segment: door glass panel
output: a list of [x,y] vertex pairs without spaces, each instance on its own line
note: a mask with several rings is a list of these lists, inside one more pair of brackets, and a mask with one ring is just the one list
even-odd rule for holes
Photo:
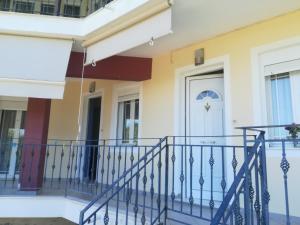
[[136,142],[138,138],[138,134],[139,120],[139,101],[137,98],[135,101],[135,110],[134,114],[135,112],[134,119],[134,137],[133,137],[135,142]]
[[[292,99],[290,81],[290,77],[288,73],[284,73],[286,74],[282,74],[274,75],[270,76],[267,81],[267,91],[269,85],[269,90],[267,94],[269,100],[268,121],[270,125],[274,125],[291,124],[293,121],[293,114]],[[288,136],[288,132],[283,129],[270,129],[270,134],[272,138],[282,138]]]
[[19,130],[18,134],[17,147],[16,158],[16,162],[15,169],[16,173],[18,173],[20,168],[20,161],[21,151],[23,146],[23,142],[25,130],[25,123],[26,111],[22,111],[21,114],[21,121]]
[[11,147],[14,135],[15,129],[16,111],[12,110],[3,110],[1,115],[0,134],[1,145],[0,148],[0,171],[1,173],[6,172],[8,171],[10,158],[11,156],[11,152],[12,148]]
[[1,115],[0,124],[0,173],[5,173],[14,174],[19,172],[20,157],[24,134],[24,128],[26,112],[25,111],[7,110],[2,110],[0,114]]
[[117,137],[119,144],[136,144],[137,142],[138,135],[139,119],[139,99],[132,99],[134,100],[123,101],[118,103],[118,114]]
[[126,101],[124,104],[124,112],[123,129],[123,140],[127,140],[129,139],[130,131],[129,132],[131,122],[130,113],[130,105],[131,107],[130,101]]

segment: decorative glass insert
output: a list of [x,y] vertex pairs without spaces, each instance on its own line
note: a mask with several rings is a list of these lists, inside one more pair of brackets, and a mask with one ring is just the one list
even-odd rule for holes
[[41,6],[41,14],[46,15],[54,15],[54,11],[55,7],[53,4],[48,4],[42,3]]
[[215,92],[211,90],[206,90],[204,91],[203,91],[198,95],[196,99],[199,100],[201,100],[205,98],[205,97],[209,97],[213,99],[218,99],[219,97],[219,95]]

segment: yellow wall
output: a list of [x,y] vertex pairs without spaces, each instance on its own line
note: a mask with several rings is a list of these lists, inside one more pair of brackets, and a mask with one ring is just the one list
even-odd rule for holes
[[[292,13],[282,16],[222,35],[206,41],[193,44],[184,48],[153,58],[153,68],[152,79],[144,82],[144,96],[143,119],[143,132],[144,136],[161,136],[173,134],[174,94],[175,70],[182,67],[193,64],[194,60],[193,56],[196,49],[201,48],[205,48],[205,58],[209,59],[225,55],[229,55],[230,61],[231,92],[232,110],[232,119],[237,122],[231,125],[234,127],[249,125],[254,125],[252,98],[251,75],[251,49],[263,45],[278,41],[295,37],[300,37],[300,10]],[[279,166],[281,158],[280,151],[277,156],[268,157],[269,185],[269,189],[271,196],[270,211],[275,212],[284,213],[284,199],[282,171]],[[292,168],[289,176],[290,210],[291,214],[300,216],[300,202],[295,200],[298,196],[297,192],[300,188],[299,182],[295,173],[300,172],[300,158],[298,154],[290,160]]]
[[[48,137],[51,139],[58,139],[75,140],[78,134],[78,127],[77,123],[79,107],[80,91],[80,79],[68,79],[65,87],[64,98],[61,100],[53,100],[51,103],[51,107],[49,128],[49,132]],[[102,136],[104,138],[108,138],[110,133],[111,114],[112,104],[112,90],[114,84],[120,83],[120,81],[100,80],[96,80],[96,89],[104,90],[103,91],[104,94],[102,98],[103,116],[102,121],[103,125]],[[94,80],[84,79],[83,86],[83,95],[88,93],[89,83]]]
[[[197,43],[175,51],[153,58],[153,68],[152,79],[144,83],[144,97],[145,101],[143,111],[143,135],[152,136],[157,132],[163,135],[172,134],[173,130],[173,120],[174,88],[175,70],[181,67],[193,64],[194,60],[194,51],[199,48],[205,48],[205,58],[209,59],[225,55],[229,55],[230,59],[231,93],[232,109],[232,119],[238,122],[232,126],[239,126],[248,125],[253,122],[252,109],[251,64],[251,48],[285,39],[288,39],[296,36],[300,36],[300,11],[299,11],[257,24],[202,42]],[[153,121],[162,121],[164,125],[159,130],[155,129]]]
[[[230,61],[230,79],[232,108],[232,119],[237,122],[232,126],[239,126],[253,124],[251,73],[251,49],[258,46],[272,43],[277,41],[294,37],[300,37],[300,10],[292,13],[285,15],[225,34],[206,41],[196,43],[181,49],[179,49],[153,58],[152,79],[144,82],[143,83],[142,131],[143,137],[160,137],[173,134],[174,94],[175,70],[181,67],[193,64],[193,60],[194,51],[199,48],[205,48],[205,58],[209,59],[225,55],[229,55]],[[49,138],[63,138],[65,139],[76,138],[77,132],[77,119],[79,92],[79,82],[73,80],[68,82],[66,86],[64,100],[56,100],[52,101]],[[104,133],[103,137],[108,138],[110,133],[112,90],[112,85],[120,82],[103,80],[97,82],[97,88],[104,88],[105,92],[104,113],[103,124],[104,122]],[[275,176],[271,173],[269,176],[271,197],[277,195],[277,188],[276,183],[282,184],[281,174]],[[289,178],[292,188],[291,199],[297,198],[297,188],[299,191],[300,186],[295,175]],[[278,157],[268,158],[270,165],[279,171],[280,154]],[[300,205],[299,201],[293,201],[291,208],[291,213],[299,216],[300,210]],[[282,212],[284,208],[278,207],[273,202],[270,209],[275,212]],[[297,157],[293,159],[295,171],[300,170],[296,165],[300,158]],[[86,83],[84,90],[85,93],[88,85]]]

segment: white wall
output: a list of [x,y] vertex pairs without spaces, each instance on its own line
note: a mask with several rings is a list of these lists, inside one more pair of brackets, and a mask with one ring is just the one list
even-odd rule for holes
[[[69,199],[64,197],[46,197],[42,196],[14,197],[8,196],[10,197],[0,197],[1,204],[0,205],[0,217],[5,218],[54,218],[61,217],[71,221],[78,224],[80,211],[86,206],[88,202],[84,201],[76,200]],[[109,208],[108,212],[110,217],[109,224],[115,224],[115,210]],[[103,224],[104,211],[100,211],[97,215],[96,221],[97,220],[96,224]],[[121,209],[119,212],[119,224],[125,224],[125,214]],[[133,224],[134,216],[129,212],[129,224]],[[91,212],[97,208],[93,207],[92,206]],[[137,219],[140,221],[140,218]]]

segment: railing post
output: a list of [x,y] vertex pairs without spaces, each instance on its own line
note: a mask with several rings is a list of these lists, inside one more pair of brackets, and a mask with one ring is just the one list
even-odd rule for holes
[[165,213],[164,224],[168,224],[166,222],[167,218],[168,204],[168,187],[169,183],[168,183],[169,167],[169,152],[168,137],[166,137],[166,145],[165,143],[166,147],[165,162],[166,163],[165,168]]
[[268,193],[267,178],[267,171],[266,158],[265,139],[264,131],[263,133],[262,142],[260,155],[261,159],[261,186],[262,192],[261,190],[262,200],[261,198],[262,204],[262,214],[263,224],[265,225],[269,225],[269,211],[268,206],[270,198],[269,191]]
[[244,190],[244,209],[245,215],[244,213],[245,219],[245,224],[250,224],[250,203],[249,186],[249,172],[248,155],[247,138],[247,129],[244,128],[243,131],[244,149],[244,162],[246,163],[245,172]]

